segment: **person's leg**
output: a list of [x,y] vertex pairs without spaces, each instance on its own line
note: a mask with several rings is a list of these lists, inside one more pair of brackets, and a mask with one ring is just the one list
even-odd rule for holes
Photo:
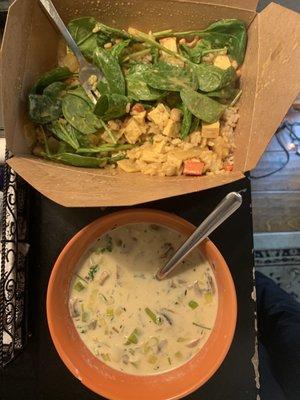
[[286,396],[290,400],[300,400],[300,304],[284,291],[274,282],[269,278],[259,272],[256,272],[257,306],[259,339],[265,347],[269,355],[273,373],[276,379],[282,388]]

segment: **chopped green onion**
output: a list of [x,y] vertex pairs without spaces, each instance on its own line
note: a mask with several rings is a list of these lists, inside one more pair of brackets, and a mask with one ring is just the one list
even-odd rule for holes
[[156,363],[158,359],[157,356],[156,356],[152,354],[148,357],[148,360],[147,358],[148,363],[153,364],[155,364]]
[[175,354],[176,357],[178,358],[182,358],[182,353],[179,351],[178,350]]
[[137,328],[135,328],[129,336],[126,342],[125,341],[125,345],[136,344],[138,343],[138,336],[139,332]]
[[74,289],[79,292],[80,292],[86,288],[85,284],[84,286],[79,280],[74,286]]
[[104,361],[111,361],[110,357],[108,353],[101,353],[101,357],[102,357]]
[[194,309],[198,307],[199,305],[196,301],[192,300],[188,303],[188,304],[190,308]]
[[105,297],[102,293],[99,293],[99,295],[106,303],[107,301],[106,295]]
[[75,273],[75,277],[76,276],[81,280],[87,284],[88,284],[87,280],[81,277],[79,274]]
[[117,142],[117,141],[113,133],[112,132],[105,123],[102,119],[99,119],[100,122],[102,126],[110,138],[111,138],[112,142],[116,144]]
[[160,325],[162,322],[162,318],[158,316],[156,316],[156,315],[150,308],[146,307],[145,310],[146,313],[155,324]]
[[99,266],[98,264],[96,265],[92,265],[89,270],[87,277],[87,279],[92,281],[93,279],[94,281],[94,277],[97,271],[98,271]]
[[171,364],[171,358],[169,357],[168,356],[168,361],[171,366],[172,362]]
[[84,311],[84,307],[82,303],[81,305],[81,318],[82,322],[87,322],[89,317],[89,316],[88,312]]
[[114,317],[114,312],[113,308],[107,308],[106,313],[106,315],[110,317]]
[[203,325],[199,324],[195,322],[193,322],[193,326],[194,324],[196,326],[204,329],[211,330],[212,328],[207,327]]

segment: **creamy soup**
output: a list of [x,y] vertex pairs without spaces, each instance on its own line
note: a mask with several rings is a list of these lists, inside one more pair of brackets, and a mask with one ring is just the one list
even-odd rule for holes
[[200,350],[207,340],[213,328],[217,312],[218,296],[214,275],[208,262],[203,259],[199,251],[193,251],[177,268],[169,278],[159,281],[154,277],[157,271],[186,239],[184,235],[159,225],[141,223],[126,225],[115,229],[98,239],[80,261],[70,289],[70,313],[76,328],[82,340],[92,353],[110,367],[132,374],[145,375],[158,373],[172,369],[184,363]]

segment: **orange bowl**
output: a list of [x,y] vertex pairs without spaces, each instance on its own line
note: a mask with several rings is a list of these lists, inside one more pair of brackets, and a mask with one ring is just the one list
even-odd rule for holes
[[143,376],[132,375],[118,371],[106,365],[93,355],[81,340],[74,326],[69,313],[68,303],[70,283],[79,259],[96,239],[112,229],[130,223],[154,223],[163,225],[188,235],[195,231],[195,226],[183,219],[175,215],[160,211],[144,209],[133,209],[114,213],[100,218],[80,230],[67,244],[59,256],[55,264],[50,277],[47,294],[47,318],[52,339],[59,355],[72,374],[91,390],[109,399],[120,400],[160,400],[179,399],[200,387],[215,373],[227,354],[233,338],[236,322],[237,311],[236,294],[232,278],[225,261],[216,247],[210,240],[206,240],[199,246],[199,250],[207,258],[211,265],[217,282],[219,299],[217,315],[214,327],[206,343],[198,353],[183,365],[170,371],[159,374]]

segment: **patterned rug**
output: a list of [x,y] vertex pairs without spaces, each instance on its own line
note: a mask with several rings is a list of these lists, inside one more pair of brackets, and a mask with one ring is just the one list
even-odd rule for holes
[[[267,248],[261,249],[257,248],[260,244],[256,239],[254,253],[255,263],[255,268],[272,279],[283,289],[292,295],[296,300],[300,301],[300,245],[295,247],[274,249],[275,248],[265,249]],[[265,247],[267,243],[263,243],[263,247]],[[274,243],[269,247],[274,247]]]

